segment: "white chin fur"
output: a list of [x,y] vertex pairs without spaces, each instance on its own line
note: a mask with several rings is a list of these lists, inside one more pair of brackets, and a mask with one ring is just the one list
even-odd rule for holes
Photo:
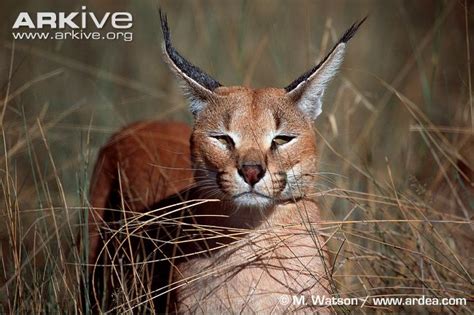
[[272,201],[268,198],[255,194],[246,194],[239,196],[236,198],[234,198],[234,201],[237,206],[244,207],[256,207],[260,208],[268,206],[271,202]]

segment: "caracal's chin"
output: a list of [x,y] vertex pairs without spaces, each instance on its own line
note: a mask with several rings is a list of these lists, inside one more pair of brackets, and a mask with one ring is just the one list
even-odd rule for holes
[[273,204],[273,199],[262,194],[255,192],[247,192],[245,193],[241,193],[236,195],[232,198],[234,202],[237,207],[245,207],[264,208],[272,204]]

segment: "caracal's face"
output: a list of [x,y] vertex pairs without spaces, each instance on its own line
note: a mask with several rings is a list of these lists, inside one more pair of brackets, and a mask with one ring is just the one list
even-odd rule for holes
[[195,118],[195,124],[191,142],[191,149],[197,189],[203,190],[201,196],[229,201],[237,206],[262,208],[274,204],[298,199],[314,193],[316,170],[316,149],[313,122],[322,111],[322,98],[327,85],[335,75],[342,62],[347,42],[353,37],[365,18],[353,24],[342,36],[322,61],[299,77],[283,89],[269,88],[255,90],[243,87],[224,87],[217,81],[181,56],[173,46],[166,16],[159,12],[164,39],[163,49],[166,62],[181,80],[185,93],[191,101],[190,108]]
[[316,171],[316,155],[315,136],[311,120],[306,119],[290,100],[283,89],[265,89],[255,90],[239,87],[220,87],[215,92],[219,97],[207,106],[196,118],[191,144],[196,181],[208,197],[234,202],[236,206],[255,207],[264,207],[277,203],[298,199],[314,190]]

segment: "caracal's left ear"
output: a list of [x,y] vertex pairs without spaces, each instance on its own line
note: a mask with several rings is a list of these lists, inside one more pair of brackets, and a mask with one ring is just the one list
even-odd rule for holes
[[165,60],[173,71],[181,80],[184,91],[190,102],[190,111],[196,116],[214,99],[218,97],[214,91],[217,88],[221,86],[221,84],[203,71],[188,61],[181,55],[176,50],[172,45],[171,38],[166,16],[160,9],[159,11],[163,36],[164,37],[163,50]]
[[327,85],[337,72],[343,60],[346,44],[354,35],[360,26],[366,19],[367,17],[355,23],[348,29],[326,57],[321,62],[298,78],[285,88],[287,94],[301,111],[309,118],[314,120],[322,111],[322,98]]

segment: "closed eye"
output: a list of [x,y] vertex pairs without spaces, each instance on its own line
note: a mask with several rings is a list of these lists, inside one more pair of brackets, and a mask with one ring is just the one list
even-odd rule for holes
[[275,137],[274,137],[272,141],[272,146],[277,147],[286,144],[290,142],[296,138],[296,136],[286,135],[279,135]]
[[221,134],[218,134],[214,135],[210,135],[210,137],[217,140],[222,144],[226,146],[226,147],[230,149],[234,147],[235,145],[234,141],[233,140],[229,135]]

